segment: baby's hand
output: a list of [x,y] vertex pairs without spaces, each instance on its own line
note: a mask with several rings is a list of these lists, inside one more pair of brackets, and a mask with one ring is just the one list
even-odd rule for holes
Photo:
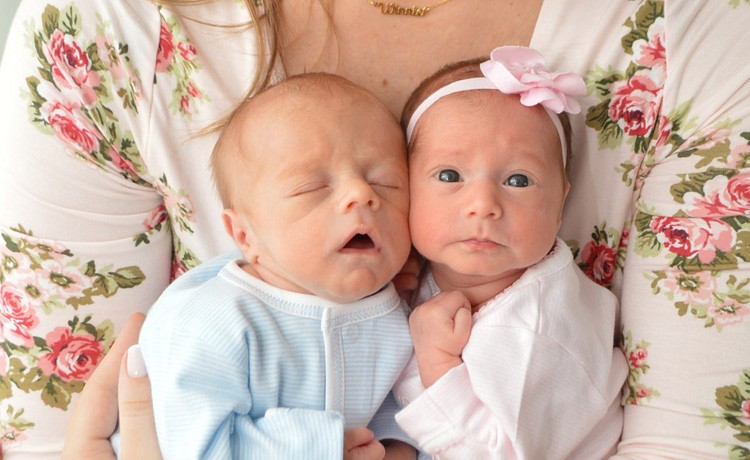
[[373,432],[365,427],[356,427],[345,431],[344,436],[344,460],[382,460],[385,455],[385,449],[382,443],[375,439]]
[[472,316],[470,302],[460,291],[447,291],[439,294],[417,307],[410,316],[409,323],[421,380],[426,389],[449,370],[462,363],[461,354],[469,338],[472,325]]

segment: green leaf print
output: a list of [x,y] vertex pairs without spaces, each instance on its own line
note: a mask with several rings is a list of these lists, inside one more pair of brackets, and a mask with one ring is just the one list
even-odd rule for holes
[[[57,8],[53,6],[48,4],[45,9],[42,15],[42,29],[44,34],[43,37],[44,39],[48,39],[58,28],[60,12]],[[38,47],[38,50],[41,51],[41,47]]]
[[[706,424],[718,424],[723,428],[728,428],[736,432],[733,436],[739,441],[745,443],[750,442],[750,399],[750,369],[745,369],[742,373],[737,384],[720,387],[715,390],[715,400],[717,405],[721,410],[701,409]],[[729,446],[729,450],[733,458],[741,458],[748,453],[746,448],[739,446]]]
[[750,449],[740,446],[731,446],[729,450],[729,460],[750,460]]
[[0,400],[8,398],[12,396],[12,388],[10,379],[4,377],[0,377]]
[[648,40],[648,29],[657,19],[664,16],[664,6],[663,1],[650,1],[645,3],[637,12],[634,20],[630,18],[625,22],[625,26],[631,28],[631,31],[623,37],[621,41],[623,49],[629,54],[633,54],[633,43],[638,40]]
[[46,386],[48,378],[43,375],[42,371],[38,368],[29,368],[18,358],[13,357],[10,361],[10,368],[7,376],[13,383],[18,388],[26,392],[34,392],[42,390]]
[[131,288],[140,285],[145,280],[145,276],[139,267],[132,266],[122,268],[110,273],[111,277],[119,288]]
[[727,386],[716,389],[716,402],[718,406],[728,411],[740,411],[743,398],[738,387],[733,385],[734,386]]
[[67,409],[71,401],[73,393],[79,393],[84,388],[84,381],[77,381],[65,382],[55,375],[51,375],[47,381],[47,384],[44,388],[41,394],[41,398],[47,406],[58,408],[63,410]]
[[81,24],[81,19],[77,9],[72,4],[62,9],[61,13],[62,19],[60,23],[60,28],[63,32],[72,36],[77,36],[80,32],[82,27]]

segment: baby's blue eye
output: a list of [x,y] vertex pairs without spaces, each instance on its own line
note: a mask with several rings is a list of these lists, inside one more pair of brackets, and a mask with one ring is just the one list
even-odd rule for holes
[[505,184],[512,187],[526,187],[530,184],[530,180],[526,175],[520,174],[514,174],[506,180]]
[[460,181],[460,175],[457,171],[450,169],[446,169],[440,171],[437,175],[438,180],[444,182],[456,182]]

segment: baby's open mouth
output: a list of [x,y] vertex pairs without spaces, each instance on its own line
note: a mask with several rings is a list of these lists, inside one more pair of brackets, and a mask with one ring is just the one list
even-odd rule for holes
[[366,234],[358,233],[351,238],[344,247],[344,249],[367,249],[374,248],[374,243],[372,239]]

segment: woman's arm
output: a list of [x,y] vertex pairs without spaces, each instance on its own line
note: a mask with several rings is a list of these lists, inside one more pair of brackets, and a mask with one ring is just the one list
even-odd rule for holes
[[[133,9],[124,2],[24,1],[20,6],[8,41],[0,72],[0,145],[0,287],[3,310],[0,332],[0,359],[3,363],[1,412],[8,415],[2,428],[15,442],[3,442],[6,458],[26,452],[60,454],[71,412],[85,384],[105,356],[127,319],[137,310],[146,310],[169,282],[172,254],[172,231],[166,220],[162,196],[155,190],[140,151],[144,148],[141,125],[147,123],[148,112],[144,95],[153,80],[154,54],[158,46],[159,16],[156,7],[145,2],[133,2]],[[112,406],[91,408],[103,427],[112,425]],[[123,22],[137,28],[139,43],[130,42],[120,34]]]

